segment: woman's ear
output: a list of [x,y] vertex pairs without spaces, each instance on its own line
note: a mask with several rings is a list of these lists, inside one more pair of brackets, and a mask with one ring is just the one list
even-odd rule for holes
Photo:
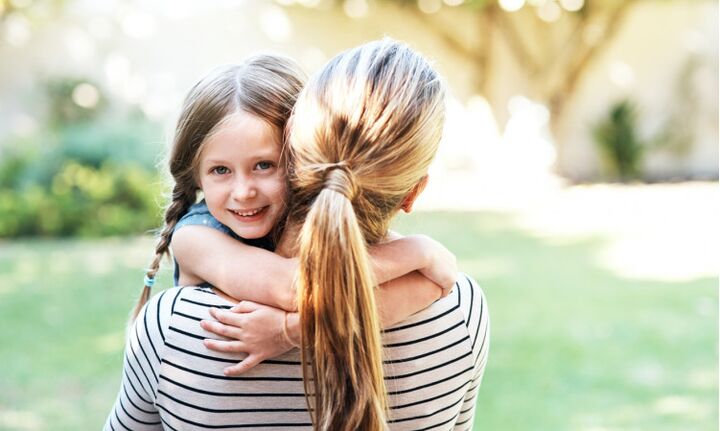
[[410,213],[415,202],[418,197],[422,192],[425,188],[428,182],[429,176],[425,174],[420,180],[410,191],[403,200],[400,207],[405,213]]

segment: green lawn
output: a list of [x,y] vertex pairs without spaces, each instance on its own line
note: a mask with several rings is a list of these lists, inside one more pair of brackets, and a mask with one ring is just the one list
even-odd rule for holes
[[[403,218],[397,228],[402,232],[425,232],[442,241],[459,256],[461,269],[476,278],[486,290],[492,319],[491,355],[478,402],[476,430],[716,430],[718,422],[718,279],[710,278],[680,283],[639,281],[622,278],[596,264],[595,254],[605,241],[601,236],[569,242],[535,238],[516,227],[511,216],[485,213],[425,213]],[[0,243],[0,430],[99,430],[114,399],[119,383],[125,322],[142,282],[142,269],[150,257],[153,245],[147,237],[97,240],[40,240]],[[169,286],[171,274],[164,272],[160,283]]]

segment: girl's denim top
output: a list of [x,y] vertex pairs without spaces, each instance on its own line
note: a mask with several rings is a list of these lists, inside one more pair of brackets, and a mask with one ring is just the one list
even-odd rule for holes
[[[184,226],[191,225],[195,225],[206,226],[210,228],[215,229],[229,236],[246,244],[272,251],[275,248],[270,234],[262,238],[258,239],[247,240],[237,236],[234,232],[211,215],[204,199],[189,208],[187,212],[182,216],[173,229],[173,233]],[[178,262],[174,259],[174,285],[177,286],[179,282],[180,270]],[[200,286],[210,287],[210,283],[204,282]]]

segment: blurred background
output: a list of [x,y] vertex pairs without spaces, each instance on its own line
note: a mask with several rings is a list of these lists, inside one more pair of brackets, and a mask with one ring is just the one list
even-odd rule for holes
[[[125,323],[153,249],[152,229],[158,227],[167,184],[162,162],[182,99],[191,85],[211,68],[266,50],[290,54],[311,74],[340,51],[386,35],[405,41],[432,59],[450,87],[447,124],[430,183],[414,214],[399,216],[396,228],[404,233],[427,233],[447,245],[459,258],[461,269],[479,280],[488,297],[492,319],[492,348],[476,412],[476,430],[718,430],[718,284],[720,199],[718,185],[718,2],[706,0],[383,0],[174,1],[0,0],[0,343],[0,430],[99,430],[119,388]],[[168,262],[159,284],[171,286]]]

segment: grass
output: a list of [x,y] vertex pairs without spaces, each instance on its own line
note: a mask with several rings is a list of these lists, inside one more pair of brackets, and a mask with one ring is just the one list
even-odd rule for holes
[[[681,282],[638,281],[623,278],[597,264],[596,253],[606,241],[601,237],[589,237],[570,242],[537,238],[517,227],[511,215],[480,213],[425,213],[403,218],[397,228],[402,232],[425,232],[440,240],[458,255],[461,268],[481,283],[488,298],[492,321],[491,355],[478,401],[476,430],[717,430],[718,404],[718,310],[717,277]],[[142,272],[153,246],[148,238],[120,238],[100,240],[37,240],[0,243],[0,430],[66,430],[99,429],[115,398],[120,376],[125,320],[141,287]],[[167,270],[158,283],[169,286],[171,276]]]

